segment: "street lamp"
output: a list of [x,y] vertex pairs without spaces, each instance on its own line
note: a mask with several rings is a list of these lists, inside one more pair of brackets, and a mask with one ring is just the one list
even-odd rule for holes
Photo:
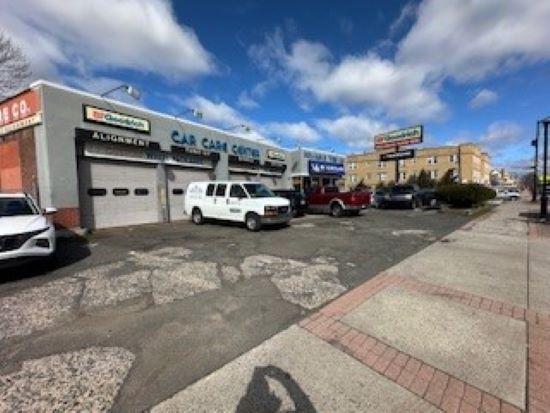
[[141,92],[135,87],[131,85],[126,84],[122,84],[101,94],[102,95],[99,96],[104,97],[113,92],[119,90],[125,90],[126,93],[130,96],[136,100],[139,100],[141,96]]
[[222,130],[229,131],[239,128],[243,128],[245,131],[246,132],[250,132],[250,127],[244,124],[239,124],[229,127],[225,128]]
[[174,115],[175,118],[182,116],[188,113],[191,113],[193,117],[195,117],[199,119],[202,119],[203,117],[203,112],[197,109],[191,108],[187,109],[185,109],[185,110]]

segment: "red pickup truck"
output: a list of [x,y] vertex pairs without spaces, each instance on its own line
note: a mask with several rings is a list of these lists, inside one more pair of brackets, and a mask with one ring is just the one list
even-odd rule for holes
[[335,217],[340,217],[347,213],[353,215],[357,215],[370,204],[370,192],[340,192],[339,188],[335,187],[315,187],[308,195],[308,209],[312,212],[328,213]]

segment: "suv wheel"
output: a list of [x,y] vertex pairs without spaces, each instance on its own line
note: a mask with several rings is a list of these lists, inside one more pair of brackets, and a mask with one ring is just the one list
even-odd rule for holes
[[342,206],[338,203],[336,203],[332,205],[330,211],[332,216],[335,217],[341,217],[343,214],[343,210]]
[[198,208],[194,208],[192,212],[192,220],[194,224],[199,225],[203,224],[204,220],[201,210]]
[[254,232],[259,231],[261,227],[261,223],[260,218],[257,214],[253,213],[250,213],[246,215],[245,222],[246,228],[250,231]]

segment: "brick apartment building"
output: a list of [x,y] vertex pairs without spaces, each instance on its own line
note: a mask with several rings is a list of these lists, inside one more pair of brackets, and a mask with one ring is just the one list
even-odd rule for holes
[[346,187],[351,188],[360,182],[373,187],[380,183],[398,182],[403,183],[407,181],[411,175],[418,175],[423,168],[432,179],[439,180],[450,169],[460,182],[489,184],[491,167],[489,154],[481,149],[478,145],[468,143],[459,145],[423,148],[416,149],[416,153],[414,158],[399,161],[399,176],[396,180],[395,171],[395,161],[384,162],[379,160],[381,154],[387,152],[393,152],[393,149],[375,151],[367,153],[349,155],[346,160]]

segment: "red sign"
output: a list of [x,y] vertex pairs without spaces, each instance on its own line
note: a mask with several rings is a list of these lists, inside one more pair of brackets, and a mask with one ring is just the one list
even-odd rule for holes
[[8,125],[30,117],[38,113],[40,109],[40,100],[38,92],[34,90],[29,90],[0,103],[0,127]]

